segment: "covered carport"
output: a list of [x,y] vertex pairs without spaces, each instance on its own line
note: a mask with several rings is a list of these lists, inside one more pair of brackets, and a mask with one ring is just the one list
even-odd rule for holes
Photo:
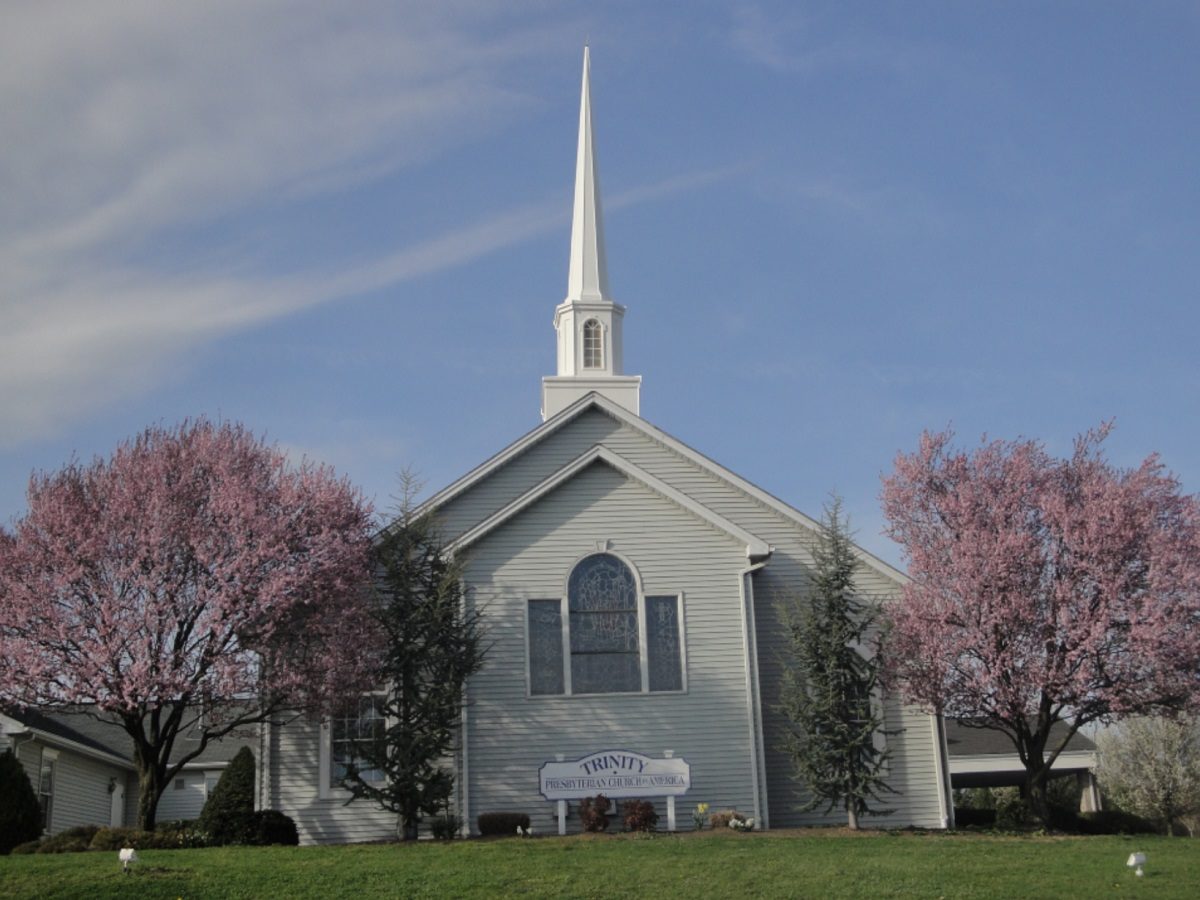
[[[1010,737],[999,731],[948,719],[945,723],[951,785],[955,789],[1019,786],[1023,783],[1025,771]],[[1097,757],[1095,743],[1077,732],[1051,766],[1052,779],[1074,777],[1080,792],[1080,812],[1100,811],[1101,799],[1095,776]],[[1051,730],[1050,746],[1057,746],[1067,732],[1067,725],[1057,722]]]

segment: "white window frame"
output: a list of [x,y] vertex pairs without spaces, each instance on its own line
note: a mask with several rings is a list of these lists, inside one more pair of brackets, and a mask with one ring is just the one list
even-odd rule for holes
[[[45,822],[43,833],[49,834],[53,825],[54,801],[56,791],[57,771],[57,764],[59,756],[59,750],[43,746],[39,763],[37,791],[40,810],[42,797],[47,797],[45,809]],[[42,788],[43,775],[48,765],[50,772],[50,791],[43,795]]]
[[[608,541],[602,541],[593,549],[575,559],[564,576],[562,592],[559,599],[562,640],[563,692],[559,694],[536,694],[532,692],[531,633],[529,611],[531,600],[553,600],[553,597],[528,596],[524,601],[525,673],[526,699],[551,700],[574,697],[591,698],[677,695],[689,693],[685,618],[686,612],[685,593],[680,590],[655,591],[650,596],[676,598],[681,688],[674,690],[651,691],[649,683],[649,650],[647,636],[646,593],[639,570],[628,558],[607,546]],[[569,584],[571,575],[579,564],[589,557],[604,554],[611,555],[629,568],[635,579],[639,650],[640,689],[636,691],[617,691],[579,693],[573,692],[570,638]]]
[[[581,349],[582,353],[581,368],[588,371],[600,371],[606,369],[606,330],[603,322],[592,316],[584,321],[581,331]],[[598,363],[594,365],[589,365],[588,342],[589,325],[595,324],[595,330],[598,340]]]
[[[332,717],[324,717],[319,725],[318,786],[318,798],[323,800],[334,799],[343,801],[352,796],[351,791],[340,785],[331,785],[332,757]],[[363,692],[358,698],[369,696],[385,696],[386,691],[380,690]],[[384,783],[382,777],[377,783]]]

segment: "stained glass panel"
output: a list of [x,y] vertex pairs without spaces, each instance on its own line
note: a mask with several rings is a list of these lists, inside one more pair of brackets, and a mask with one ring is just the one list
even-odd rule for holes
[[650,691],[675,691],[682,690],[681,648],[679,638],[679,602],[676,596],[649,596],[645,598],[648,664]]
[[529,619],[530,690],[533,695],[552,695],[564,693],[564,677],[561,600],[529,600]]

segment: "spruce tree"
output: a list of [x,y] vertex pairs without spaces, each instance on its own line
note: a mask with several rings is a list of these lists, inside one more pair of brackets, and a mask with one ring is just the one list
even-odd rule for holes
[[421,817],[446,810],[455,779],[442,763],[456,750],[466,680],[481,667],[485,652],[479,611],[469,606],[463,590],[462,560],[446,554],[431,517],[414,513],[414,501],[419,485],[410,472],[401,473],[402,494],[398,518],[378,536],[375,549],[376,583],[376,624],[385,636],[385,652],[379,675],[381,693],[373,699],[374,716],[367,724],[360,720],[343,783],[356,798],[366,798],[397,815],[397,833],[404,840],[416,840]]
[[877,745],[877,737],[884,732],[881,712],[872,700],[882,671],[878,606],[857,597],[853,581],[859,564],[842,514],[840,498],[834,496],[826,508],[814,554],[811,594],[783,599],[779,604],[790,646],[781,691],[780,709],[791,725],[784,745],[793,759],[796,778],[807,786],[811,799],[800,808],[806,812],[825,804],[825,813],[839,806],[845,810],[850,829],[858,829],[861,815],[887,815],[891,810],[869,808],[869,802],[879,800],[882,793],[896,793],[883,779],[888,752]]

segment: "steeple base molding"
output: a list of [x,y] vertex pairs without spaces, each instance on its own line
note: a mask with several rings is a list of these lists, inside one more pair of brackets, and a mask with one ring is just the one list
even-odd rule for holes
[[641,376],[607,376],[597,377],[575,376],[545,376],[542,380],[542,420],[547,420],[591,392],[597,392],[635,415],[640,415],[640,394]]

